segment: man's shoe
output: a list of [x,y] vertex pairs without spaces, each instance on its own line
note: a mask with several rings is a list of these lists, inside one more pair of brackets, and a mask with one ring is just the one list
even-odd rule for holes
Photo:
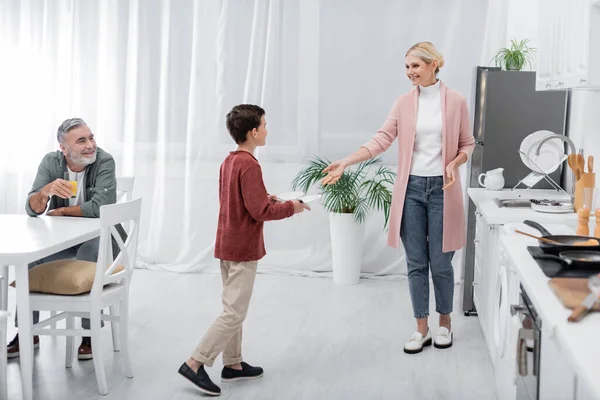
[[221,376],[221,382],[232,382],[244,380],[249,380],[259,378],[263,375],[264,370],[260,367],[254,367],[244,362],[241,362],[242,370],[238,370],[227,367],[223,368]]
[[[19,348],[19,344],[18,333],[14,338],[7,346],[7,358],[10,359],[19,357],[20,353]],[[37,336],[33,336],[33,341],[34,347],[33,345],[34,350],[39,348],[39,336],[35,335]]]
[[191,367],[184,362],[179,369],[178,372],[180,374],[191,382],[202,392],[209,395],[214,396],[220,396],[221,390],[218,386],[213,383],[207,373],[204,369],[204,366],[200,366],[197,372],[194,372]]
[[91,360],[93,357],[92,350],[91,337],[82,337],[82,342],[78,349],[78,359],[81,360]]

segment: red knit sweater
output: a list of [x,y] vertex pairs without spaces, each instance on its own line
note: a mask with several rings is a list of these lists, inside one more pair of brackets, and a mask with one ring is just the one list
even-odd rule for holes
[[254,156],[245,151],[234,151],[229,154],[220,167],[219,192],[220,207],[214,256],[219,259],[229,261],[258,261],[266,255],[263,234],[264,221],[284,219],[294,215],[294,207],[291,201],[283,203],[269,202],[267,191],[264,184],[260,165]]

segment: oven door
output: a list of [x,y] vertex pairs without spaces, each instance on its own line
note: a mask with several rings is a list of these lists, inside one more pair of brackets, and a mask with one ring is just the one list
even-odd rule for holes
[[516,356],[517,370],[516,382],[517,390],[516,400],[537,400],[539,388],[540,354],[541,346],[541,324],[537,317],[535,310],[522,290],[520,298],[520,304],[511,308],[513,315],[519,315],[522,321],[522,326],[519,331],[517,343],[517,358]]

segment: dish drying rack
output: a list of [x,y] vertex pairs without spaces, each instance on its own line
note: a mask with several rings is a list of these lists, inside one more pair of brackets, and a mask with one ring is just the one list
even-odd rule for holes
[[[553,180],[548,173],[544,172],[542,173],[532,170],[529,174],[520,180],[512,189],[513,191],[522,184],[529,189],[530,189],[543,179],[545,180],[556,190],[563,193],[571,198],[573,204],[574,193],[568,193]],[[555,135],[549,135],[545,137],[537,144],[536,155],[539,155],[540,150],[544,143],[552,139],[559,139],[567,143],[574,154],[576,152],[574,144],[571,139],[563,135],[553,134]],[[544,171],[529,155],[519,149],[518,151],[522,157],[525,157],[538,171]],[[554,171],[568,158],[568,155],[564,154],[560,161],[549,170]]]

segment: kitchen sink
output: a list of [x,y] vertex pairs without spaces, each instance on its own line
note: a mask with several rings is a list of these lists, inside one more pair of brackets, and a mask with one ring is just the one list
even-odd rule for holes
[[529,208],[531,207],[531,203],[529,199],[518,198],[516,199],[505,199],[495,198],[493,199],[496,205],[500,208]]

